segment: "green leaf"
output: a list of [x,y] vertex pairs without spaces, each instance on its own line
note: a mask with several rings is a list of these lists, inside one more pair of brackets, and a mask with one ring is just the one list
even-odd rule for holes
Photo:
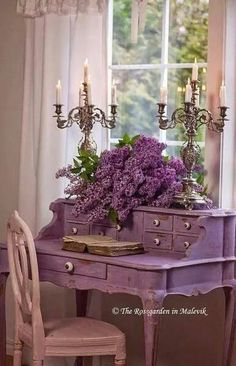
[[75,174],[79,174],[81,170],[80,168],[73,168],[72,167],[71,172]]
[[118,215],[116,210],[112,208],[109,209],[108,217],[113,223],[117,223],[118,221]]
[[118,140],[118,143],[114,146],[120,148],[118,147],[130,146],[132,147],[136,141],[140,136],[141,135],[137,135],[133,137],[130,137],[127,133],[125,134],[124,134],[122,138]]
[[168,163],[170,161],[170,157],[167,155],[168,156],[163,156],[163,158],[164,162]]
[[133,146],[135,143],[140,137],[140,135],[135,135],[135,136],[131,138],[131,145]]

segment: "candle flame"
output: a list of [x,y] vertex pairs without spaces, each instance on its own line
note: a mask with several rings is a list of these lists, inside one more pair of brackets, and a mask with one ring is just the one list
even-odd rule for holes
[[56,88],[59,88],[61,87],[61,81],[59,79],[56,86],[58,87]]
[[195,61],[194,61],[196,65],[197,61],[196,56],[195,58]]
[[222,81],[222,86],[225,86],[225,83],[223,78]]
[[84,66],[88,66],[88,58],[86,58],[84,64]]
[[188,85],[190,85],[190,78],[188,76]]

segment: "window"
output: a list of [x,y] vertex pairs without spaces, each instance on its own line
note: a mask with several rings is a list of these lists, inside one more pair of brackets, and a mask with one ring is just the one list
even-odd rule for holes
[[[110,17],[113,36],[110,39],[109,71],[112,80],[116,80],[118,91],[119,115],[119,123],[115,129],[111,131],[110,138],[111,147],[125,132],[131,135],[142,133],[157,137],[168,144],[168,154],[177,155],[183,139],[183,129],[180,127],[173,130],[164,131],[159,129],[156,116],[157,112],[156,104],[159,98],[159,90],[161,85],[168,85],[168,116],[183,102],[187,80],[191,75],[191,69],[196,56],[199,68],[200,90],[200,105],[205,108],[206,98],[206,91],[208,27],[208,0],[148,0],[145,31],[139,34],[137,44],[131,44],[130,38],[131,18],[131,0],[114,0],[110,8]],[[204,128],[199,132],[198,137],[201,147],[204,147]]]

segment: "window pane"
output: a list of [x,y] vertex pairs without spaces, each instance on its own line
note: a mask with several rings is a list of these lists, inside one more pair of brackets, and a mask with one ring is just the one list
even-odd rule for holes
[[158,91],[160,87],[160,71],[156,70],[121,70],[117,71],[113,71],[113,78],[117,83],[117,87],[119,121],[115,129],[111,130],[111,138],[121,137],[125,133],[132,135],[143,133],[149,135],[158,136],[158,128],[156,119],[157,107],[156,107]]
[[113,0],[113,64],[140,64],[159,63],[161,56],[161,42],[162,20],[162,1],[158,0],[149,0],[147,8],[145,28],[144,32],[140,32],[137,44],[131,44],[131,7],[132,1],[128,0]]
[[169,63],[176,63],[193,62],[196,56],[198,62],[206,62],[207,58],[208,16],[208,0],[196,0],[192,1],[180,0],[170,0],[170,12],[169,47]]
[[[185,95],[185,86],[189,76],[191,79],[191,69],[190,68],[186,69],[170,69],[168,72],[168,117],[170,118],[175,109],[183,106]],[[200,84],[199,82],[200,96],[200,108],[206,108],[206,68],[199,68],[199,76]],[[184,139],[184,128],[181,126],[176,126],[175,128],[167,131],[167,139],[169,140],[180,141]],[[203,125],[198,131],[197,140],[200,141],[204,141],[205,133],[205,129]]]

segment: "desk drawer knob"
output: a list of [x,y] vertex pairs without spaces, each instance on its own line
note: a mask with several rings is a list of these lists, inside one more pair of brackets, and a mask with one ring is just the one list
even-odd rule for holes
[[119,224],[116,225],[116,229],[119,233],[122,229],[122,226]]
[[153,222],[154,225],[158,227],[160,224],[160,220],[159,219],[155,219]]
[[191,228],[191,223],[187,222],[186,223],[185,221],[184,226],[186,230],[190,230]]
[[78,228],[74,227],[71,228],[73,229],[71,229],[73,234],[77,234],[78,232]]
[[154,240],[154,244],[157,244],[155,245],[160,246],[161,242],[158,238],[155,238]]
[[73,273],[74,269],[74,265],[70,262],[66,262],[65,264],[65,268],[68,273]]
[[187,250],[189,248],[191,244],[190,243],[186,241],[185,243],[184,241],[184,246]]

